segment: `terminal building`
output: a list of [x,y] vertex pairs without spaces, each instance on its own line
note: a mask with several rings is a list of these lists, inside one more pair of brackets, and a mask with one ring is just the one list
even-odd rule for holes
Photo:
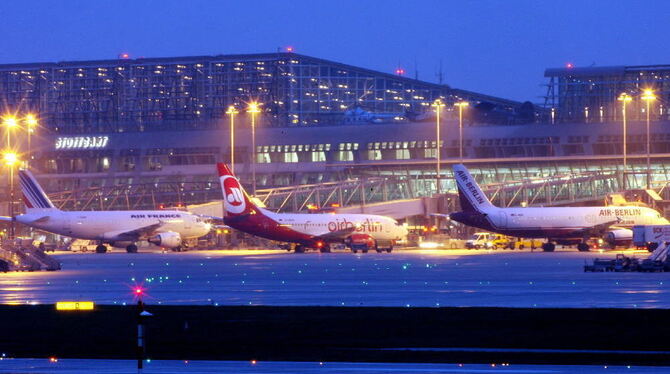
[[[315,186],[342,186],[356,180],[338,200],[338,204],[362,203],[372,196],[353,192],[358,188],[365,192],[365,184],[379,186],[383,199],[405,199],[454,191],[449,165],[463,160],[485,184],[513,185],[523,180],[573,174],[592,175],[588,189],[572,186],[590,195],[643,186],[646,157],[646,126],[639,116],[630,118],[626,136],[629,171],[622,173],[623,132],[620,119],[603,116],[601,121],[570,120],[564,113],[579,94],[565,94],[577,76],[559,76],[558,68],[546,70],[558,92],[549,106],[542,107],[497,97],[293,53],[256,54],[0,65],[0,95],[8,113],[37,113],[40,122],[29,149],[20,129],[9,134],[54,201],[66,209],[137,209],[200,203],[222,198],[213,163],[235,160],[234,169],[248,189],[264,197],[270,207],[304,211],[314,197],[308,192]],[[670,124],[660,115],[652,117],[650,136],[654,181],[658,184],[670,179]],[[526,191],[522,200],[513,192],[494,196],[494,201],[508,203],[548,203]],[[289,197],[296,194],[297,185],[306,195],[303,203],[284,206]],[[441,100],[440,141],[436,140],[437,120],[433,102]],[[259,103],[259,114],[246,112],[251,101]],[[616,107],[616,95],[598,102]],[[665,111],[659,99],[653,106],[658,113]],[[239,112],[232,118],[227,112],[232,105]],[[437,153],[441,159],[440,178],[437,173]],[[253,118],[255,137],[250,129]],[[454,105],[467,102],[467,108]]]

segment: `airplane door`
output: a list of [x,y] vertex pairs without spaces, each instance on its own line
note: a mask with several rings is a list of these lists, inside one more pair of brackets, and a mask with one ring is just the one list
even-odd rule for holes
[[506,227],[508,223],[506,214],[504,211],[500,211],[499,214],[498,220],[499,226],[501,226]]
[[63,233],[68,234],[70,234],[72,232],[71,227],[69,214],[68,214],[64,212],[62,214],[61,212],[62,227]]

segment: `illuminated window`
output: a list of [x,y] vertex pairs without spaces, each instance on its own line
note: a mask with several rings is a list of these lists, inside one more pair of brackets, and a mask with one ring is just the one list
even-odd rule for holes
[[382,160],[382,154],[380,150],[369,150],[368,153],[368,160]]
[[257,153],[257,163],[271,163],[270,153]]
[[338,151],[336,156],[336,160],[339,161],[345,162],[349,162],[354,160],[353,153],[352,151]]
[[408,149],[397,149],[396,152],[396,159],[401,160],[411,159],[410,158],[410,153]]
[[321,151],[314,151],[312,152],[311,153],[311,158],[312,162],[324,162],[326,161],[326,157],[325,152]]
[[425,148],[424,151],[424,157],[427,158],[432,158],[436,159],[437,157],[436,149],[434,148]]
[[284,153],[284,162],[287,163],[297,163],[298,161],[298,156],[296,152],[286,152],[288,153]]

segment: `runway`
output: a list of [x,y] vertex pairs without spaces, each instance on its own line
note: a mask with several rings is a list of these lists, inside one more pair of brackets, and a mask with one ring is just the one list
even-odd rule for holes
[[[180,373],[220,373],[225,372],[262,374],[305,373],[335,374],[350,373],[365,373],[369,374],[390,373],[406,374],[415,373],[451,373],[466,374],[483,373],[530,374],[571,374],[576,373],[595,374],[600,373],[615,374],[650,373],[667,372],[670,368],[657,367],[623,366],[518,365],[496,364],[429,364],[407,363],[365,363],[329,362],[261,362],[239,361],[152,361],[146,363],[143,373],[159,373],[163,374]],[[86,360],[72,359],[52,361],[48,359],[14,359],[0,361],[0,373],[28,372],[33,373],[109,373],[122,374],[138,373],[133,360]]]
[[[180,253],[114,253],[102,254],[61,252],[54,255],[63,263],[63,270],[58,272],[8,273],[0,275],[0,304],[42,304],[65,300],[91,300],[101,304],[121,304],[133,302],[132,287],[141,284],[147,289],[147,303],[171,305],[228,305],[403,306],[408,307],[471,306],[588,308],[670,308],[670,301],[667,286],[670,281],[670,273],[583,273],[583,263],[597,257],[613,257],[616,253],[542,252],[442,250],[408,250],[386,254],[318,253],[296,254],[280,251],[232,250],[217,250]],[[647,257],[646,252],[637,252],[637,257]]]

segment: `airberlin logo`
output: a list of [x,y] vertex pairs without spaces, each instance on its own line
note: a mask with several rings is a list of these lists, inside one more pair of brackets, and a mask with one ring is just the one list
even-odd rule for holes
[[478,204],[483,204],[484,200],[474,184],[471,182],[465,172],[459,170],[458,172],[457,170],[458,177],[465,185],[465,187],[472,195],[476,200]]
[[246,205],[243,193],[241,187],[235,177],[229,176],[223,176],[221,182],[224,193],[225,207],[227,212],[235,214],[239,214],[245,211]]

